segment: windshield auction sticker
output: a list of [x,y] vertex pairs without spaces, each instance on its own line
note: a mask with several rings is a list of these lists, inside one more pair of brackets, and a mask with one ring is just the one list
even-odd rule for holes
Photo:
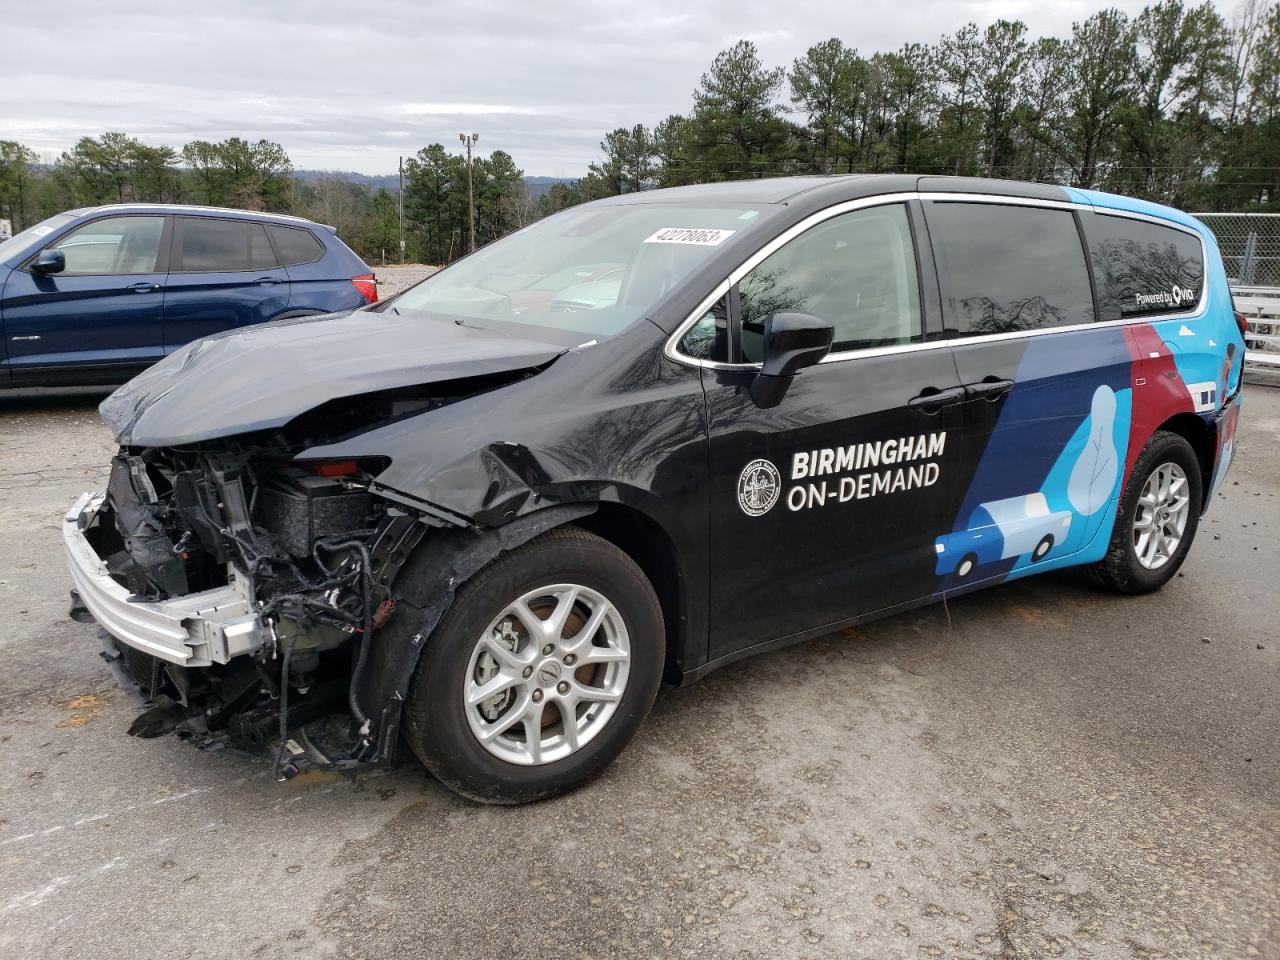
[[674,227],[660,229],[646,239],[644,243],[660,243],[707,246],[718,246],[734,233],[734,230],[703,228],[679,228]]

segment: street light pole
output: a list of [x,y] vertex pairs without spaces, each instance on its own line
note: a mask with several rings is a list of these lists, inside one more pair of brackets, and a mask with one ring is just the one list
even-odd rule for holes
[[404,210],[404,200],[403,196],[404,184],[404,159],[402,155],[399,159],[399,188],[398,201],[400,262],[403,266],[405,259]]
[[475,209],[472,170],[472,147],[478,139],[478,133],[465,134],[459,133],[459,139],[466,145],[469,207],[469,251],[474,252],[476,248],[475,233]]

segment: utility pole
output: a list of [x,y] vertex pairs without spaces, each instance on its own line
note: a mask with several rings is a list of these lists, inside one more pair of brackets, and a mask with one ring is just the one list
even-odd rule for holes
[[466,145],[469,207],[469,252],[474,252],[476,248],[475,237],[475,209],[472,170],[472,147],[478,139],[478,133],[465,134],[460,132],[459,139]]
[[405,260],[404,209],[404,200],[403,196],[404,184],[404,159],[402,155],[399,159],[399,188],[398,199],[399,233],[400,262],[403,266]]

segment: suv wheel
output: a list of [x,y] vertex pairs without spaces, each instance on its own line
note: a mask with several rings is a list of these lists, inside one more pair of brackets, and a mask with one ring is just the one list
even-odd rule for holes
[[665,635],[660,605],[650,584],[633,560],[610,543],[576,527],[553,530],[497,560],[462,587],[422,654],[406,706],[406,740],[435,777],[460,794],[485,803],[521,803],[557,795],[576,788],[600,773],[633,736],[655,700],[665,655]]
[[1091,568],[1094,578],[1103,585],[1126,594],[1139,594],[1157,590],[1174,576],[1184,560],[1198,526],[1203,484],[1199,461],[1191,445],[1181,435],[1160,431],[1152,436],[1138,457],[1120,503],[1107,556]]

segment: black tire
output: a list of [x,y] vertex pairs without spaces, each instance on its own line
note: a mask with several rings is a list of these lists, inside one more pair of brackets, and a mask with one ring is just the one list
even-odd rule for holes
[[[424,765],[445,785],[463,796],[484,803],[519,804],[557,796],[585,784],[603,771],[633,737],[653,704],[660,683],[665,656],[665,629],[660,605],[651,584],[631,558],[606,540],[574,526],[555,529],[498,558],[464,585],[427,643],[417,668],[405,707],[405,739]],[[582,585],[603,594],[620,614],[630,639],[630,666],[625,689],[611,718],[590,741],[564,759],[535,766],[510,762],[492,754],[480,744],[468,725],[463,694],[465,677],[478,639],[510,602],[544,585],[567,582]]]
[[[1203,506],[1203,479],[1199,459],[1189,442],[1180,435],[1158,430],[1141,451],[1122,495],[1108,550],[1103,559],[1087,569],[1098,584],[1123,594],[1134,595],[1157,591],[1174,576],[1182,564],[1194,538]],[[1186,524],[1178,547],[1166,562],[1157,569],[1148,569],[1139,561],[1133,541],[1132,531],[1141,492],[1148,479],[1160,466],[1171,462],[1177,464],[1188,478],[1190,502]]]
[[957,580],[963,580],[968,578],[974,571],[978,564],[978,558],[976,553],[971,552],[962,557],[957,566],[955,572],[955,576]]
[[1053,535],[1047,533],[1038,543],[1034,549],[1031,558],[1032,562],[1036,562],[1046,557],[1051,550],[1055,542]]

